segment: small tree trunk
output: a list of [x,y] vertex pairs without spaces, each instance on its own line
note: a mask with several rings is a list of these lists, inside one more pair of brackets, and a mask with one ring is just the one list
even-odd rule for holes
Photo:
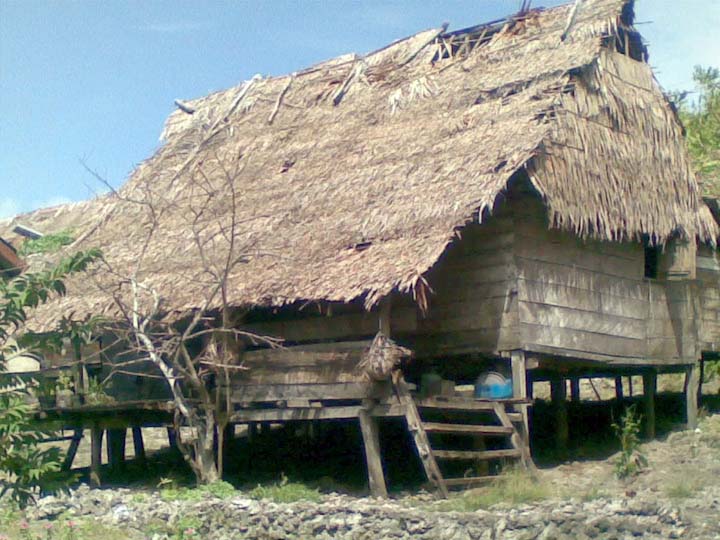
[[197,484],[209,484],[218,481],[219,477],[214,446],[214,422],[208,421],[203,428],[199,429],[198,434],[198,439],[196,444],[194,460],[196,467]]

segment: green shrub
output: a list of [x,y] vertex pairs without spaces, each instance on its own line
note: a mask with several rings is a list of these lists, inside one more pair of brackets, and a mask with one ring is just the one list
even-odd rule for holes
[[63,247],[72,243],[75,239],[71,230],[67,230],[54,234],[48,234],[35,239],[26,239],[18,251],[20,256],[26,256],[34,254],[52,253],[57,251]]
[[289,482],[286,476],[283,473],[279,482],[267,486],[259,485],[250,491],[249,495],[255,499],[268,499],[280,503],[290,503],[304,500],[306,501],[317,502],[321,499],[321,495],[317,489],[311,488],[301,483]]
[[626,409],[618,424],[613,422],[612,426],[621,444],[621,450],[620,455],[614,464],[615,473],[618,479],[625,479],[636,475],[649,465],[647,459],[640,449],[640,443],[639,434],[641,423],[641,415],[637,414],[635,410],[635,406],[631,405]]
[[160,490],[160,495],[162,499],[168,501],[198,501],[210,497],[225,499],[230,498],[238,493],[231,484],[223,481],[219,481],[214,483],[195,487],[176,487],[172,486]]

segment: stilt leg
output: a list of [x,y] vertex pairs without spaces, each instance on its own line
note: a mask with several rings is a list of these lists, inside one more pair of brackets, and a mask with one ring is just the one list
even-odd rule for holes
[[121,470],[124,466],[125,462],[126,428],[120,429],[111,429],[107,430],[107,443],[108,463],[110,464],[113,471]]
[[579,378],[574,377],[570,379],[570,386],[571,402],[580,402],[580,382]]
[[699,367],[697,363],[686,367],[686,381],[685,386],[686,404],[687,426],[689,429],[693,429],[697,427],[698,400],[697,400],[699,385],[700,387],[699,371]]
[[91,428],[91,456],[90,479],[90,485],[94,487],[99,487],[101,483],[100,473],[102,457],[102,445],[103,429],[96,425]]
[[62,467],[62,471],[67,471],[71,469],[75,457],[77,453],[78,448],[83,436],[83,429],[76,429],[74,433],[64,461]]
[[643,372],[643,395],[644,413],[645,435],[647,439],[655,439],[655,434],[656,423],[655,416],[655,397],[657,385],[657,374],[654,370]]
[[375,497],[387,498],[387,490],[382,466],[381,451],[379,439],[379,432],[377,422],[367,411],[363,410],[359,414],[359,420],[364,446],[367,465],[369,484],[371,494]]
[[551,381],[551,399],[553,406],[555,418],[556,436],[556,448],[560,456],[565,456],[567,452],[567,445],[569,438],[569,431],[566,399],[567,395],[565,380],[558,374],[553,374]]
[[615,377],[615,388],[616,398],[619,402],[620,401],[624,399],[623,390],[623,383],[622,376],[617,376],[619,377]]
[[140,462],[144,462],[146,459],[142,430],[140,426],[132,427],[133,445],[134,449],[135,459]]
[[[527,376],[527,363],[524,351],[513,351],[511,354],[511,361],[513,388],[513,398],[527,399],[528,395]],[[528,410],[528,404],[515,405],[515,410],[522,415],[522,423],[520,431],[520,436],[525,449],[523,455],[530,456],[529,444],[530,436]],[[529,463],[523,463],[528,467]]]

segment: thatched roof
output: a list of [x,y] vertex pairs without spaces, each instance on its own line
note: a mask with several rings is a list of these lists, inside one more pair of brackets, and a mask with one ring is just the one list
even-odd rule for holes
[[[553,224],[581,235],[615,240],[648,236],[660,242],[676,233],[713,241],[716,226],[702,205],[683,144],[680,127],[645,61],[646,52],[632,25],[632,2],[617,0],[585,0],[571,18],[571,6],[532,11],[495,24],[449,33],[441,29],[426,31],[365,56],[345,56],[287,76],[256,79],[184,104],[167,119],[161,149],[137,168],[118,196],[97,204],[98,220],[73,247],[100,246],[113,268],[129,271],[141,259],[140,277],[161,292],[168,311],[195,308],[209,281],[206,267],[224,259],[230,222],[237,223],[234,239],[248,257],[233,273],[227,297],[236,305],[280,305],[301,300],[347,301],[363,296],[368,306],[393,290],[412,291],[468,222],[485,219],[513,174],[524,168],[547,205]],[[82,294],[62,300],[65,310],[107,310],[109,295],[83,286]],[[198,255],[196,240],[206,246],[204,263]]]

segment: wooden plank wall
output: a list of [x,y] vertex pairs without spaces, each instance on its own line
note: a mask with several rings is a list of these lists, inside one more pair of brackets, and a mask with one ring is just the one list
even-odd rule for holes
[[518,310],[516,294],[516,274],[513,254],[514,232],[512,215],[504,208],[481,225],[471,224],[463,230],[462,235],[428,274],[428,281],[434,292],[430,298],[429,313],[418,321],[416,347],[419,355],[447,354],[471,350],[492,355],[519,347],[518,324]]
[[707,352],[720,352],[720,266],[717,251],[710,246],[702,245],[698,247],[697,260],[697,275],[701,308],[700,343],[701,350]]
[[548,228],[545,208],[538,199],[524,195],[513,202],[515,222],[515,253],[518,276],[519,323],[521,339],[526,350],[618,363],[671,363],[683,358],[695,359],[694,340],[691,334],[692,310],[683,294],[685,284],[677,284],[671,292],[666,282],[644,279],[644,249],[639,242],[605,242],[581,239],[569,233]]

